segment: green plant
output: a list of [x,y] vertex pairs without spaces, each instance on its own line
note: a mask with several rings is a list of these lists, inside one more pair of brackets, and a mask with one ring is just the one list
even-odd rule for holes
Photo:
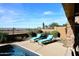
[[57,26],[61,26],[57,23],[52,23],[48,26],[52,27]]
[[43,33],[43,31],[42,30],[38,30],[37,33]]
[[4,33],[0,32],[0,42],[2,42],[6,41],[8,33]]
[[55,37],[58,37],[59,32],[57,31],[53,31],[49,33]]

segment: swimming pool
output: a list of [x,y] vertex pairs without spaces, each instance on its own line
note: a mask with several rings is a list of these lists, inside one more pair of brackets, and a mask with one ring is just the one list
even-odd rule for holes
[[39,55],[31,51],[25,49],[17,45],[3,45],[5,46],[0,46],[0,56],[39,56]]

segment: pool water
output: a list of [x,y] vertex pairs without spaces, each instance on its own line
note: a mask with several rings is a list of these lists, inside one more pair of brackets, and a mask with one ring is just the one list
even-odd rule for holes
[[0,46],[0,56],[39,56],[39,55],[31,51],[25,49],[17,45],[3,45],[5,46]]

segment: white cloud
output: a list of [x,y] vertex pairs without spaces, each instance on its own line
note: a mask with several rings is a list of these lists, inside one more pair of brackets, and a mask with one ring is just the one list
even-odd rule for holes
[[15,20],[13,20],[13,18],[6,16],[2,16],[0,19],[1,24],[2,23],[9,24],[15,22]]
[[54,13],[51,11],[46,11],[42,14],[47,15],[52,15]]
[[15,15],[19,15],[19,12],[17,12],[14,10],[6,9],[0,8],[0,13],[6,15],[4,14]]
[[[19,13],[14,10],[6,9],[0,9],[0,16],[1,14],[0,19],[0,23],[5,24],[11,24],[19,21],[20,17],[19,16],[20,15]],[[17,18],[19,17],[19,19]]]
[[3,23],[8,24],[20,22],[24,21],[25,19],[22,18],[18,19],[11,17],[8,16],[4,16],[0,18],[0,22]]
[[1,9],[0,8],[0,13],[4,13],[5,11]]
[[54,15],[55,16],[59,15],[63,15],[60,10],[60,12],[50,11],[46,11],[42,13],[44,14],[42,15]]
[[8,10],[9,13],[13,15],[19,15],[16,11],[12,10]]

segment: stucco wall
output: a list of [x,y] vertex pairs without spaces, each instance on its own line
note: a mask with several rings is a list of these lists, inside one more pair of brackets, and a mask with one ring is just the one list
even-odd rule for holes
[[54,29],[60,33],[60,37],[61,39],[65,39],[66,37],[66,27],[54,27]]
[[65,39],[66,37],[66,27],[54,27],[54,29],[40,29],[44,32],[51,32],[55,30],[59,32],[60,33],[60,37],[61,39]]
[[50,32],[54,31],[54,29],[40,29],[44,32]]

